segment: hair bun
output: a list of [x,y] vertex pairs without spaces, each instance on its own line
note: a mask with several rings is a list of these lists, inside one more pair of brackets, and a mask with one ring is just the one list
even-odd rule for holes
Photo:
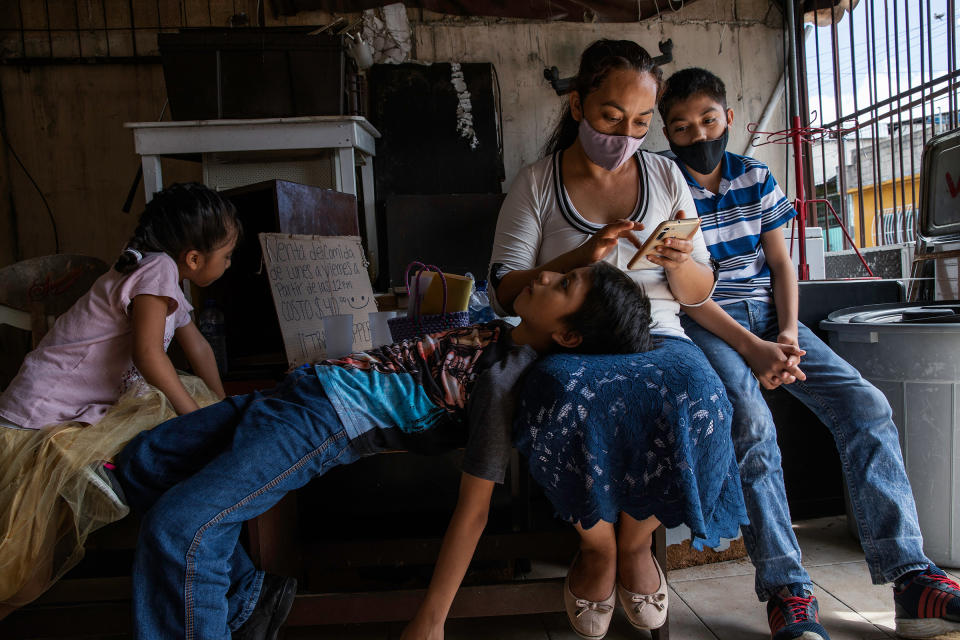
[[143,259],[143,254],[139,251],[132,248],[128,247],[123,250],[123,254],[131,254],[135,258],[138,263]]

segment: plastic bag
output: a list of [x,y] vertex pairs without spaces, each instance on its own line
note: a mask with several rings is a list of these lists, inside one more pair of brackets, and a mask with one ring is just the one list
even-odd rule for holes
[[[490,304],[487,289],[487,281],[475,281],[468,307],[470,322],[472,324],[492,321],[497,317],[495,312]],[[467,277],[473,278],[472,273],[466,273]]]

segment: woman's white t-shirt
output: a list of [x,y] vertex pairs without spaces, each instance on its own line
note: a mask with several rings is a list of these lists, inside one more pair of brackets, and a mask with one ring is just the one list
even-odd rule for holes
[[[560,169],[562,152],[557,152],[521,169],[514,181],[499,213],[491,264],[502,272],[535,268],[581,245],[604,226],[584,219],[575,208],[564,186]],[[639,150],[636,156],[639,172],[639,192],[637,205],[629,220],[643,223],[646,228],[635,233],[642,243],[660,222],[674,218],[681,209],[687,217],[695,217],[697,210],[685,180],[676,163],[666,157]],[[605,260],[624,271],[642,286],[650,300],[653,322],[652,331],[656,333],[685,336],[678,317],[680,307],[668,285],[664,270],[660,267],[629,270],[627,265],[637,249],[628,239],[621,239]],[[691,257],[699,263],[710,266],[710,255],[699,229],[693,238],[694,247]],[[490,298],[496,311],[504,316],[494,291]],[[491,288],[497,278],[491,277]]]

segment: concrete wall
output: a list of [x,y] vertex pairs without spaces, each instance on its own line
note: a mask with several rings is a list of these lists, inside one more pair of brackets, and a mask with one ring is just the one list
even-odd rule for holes
[[[603,23],[590,24],[453,21],[426,22],[414,25],[416,57],[424,61],[494,62],[501,82],[506,174],[505,190],[519,168],[538,159],[567,99],[558,97],[543,76],[544,67],[558,66],[562,78],[575,75],[582,50],[597,38],[634,39],[654,55],[659,55],[658,42],[669,37],[674,42],[674,61],[664,67],[665,76],[687,66],[704,66],[721,77],[726,84],[730,105],[736,113],[728,149],[740,153],[749,139],[746,124],[758,120],[783,70],[781,15],[766,0],[741,0],[734,2],[704,0],[674,13],[665,12],[662,20],[654,18],[640,23],[619,24]],[[783,183],[786,176],[784,146],[771,145],[757,148],[750,154],[770,164],[777,179]],[[667,149],[659,115],[643,146],[649,150]],[[773,130],[784,128],[783,103],[769,126]]]

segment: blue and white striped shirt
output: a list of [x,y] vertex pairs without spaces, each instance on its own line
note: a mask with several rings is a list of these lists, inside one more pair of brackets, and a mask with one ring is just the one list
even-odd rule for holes
[[692,193],[701,222],[701,230],[710,253],[719,264],[719,278],[712,298],[721,305],[747,299],[752,299],[772,302],[770,271],[760,242],[761,234],[783,226],[797,214],[777,184],[766,165],[754,159],[728,152],[723,157],[719,193],[715,194],[699,185],[678,159],[677,161]]

